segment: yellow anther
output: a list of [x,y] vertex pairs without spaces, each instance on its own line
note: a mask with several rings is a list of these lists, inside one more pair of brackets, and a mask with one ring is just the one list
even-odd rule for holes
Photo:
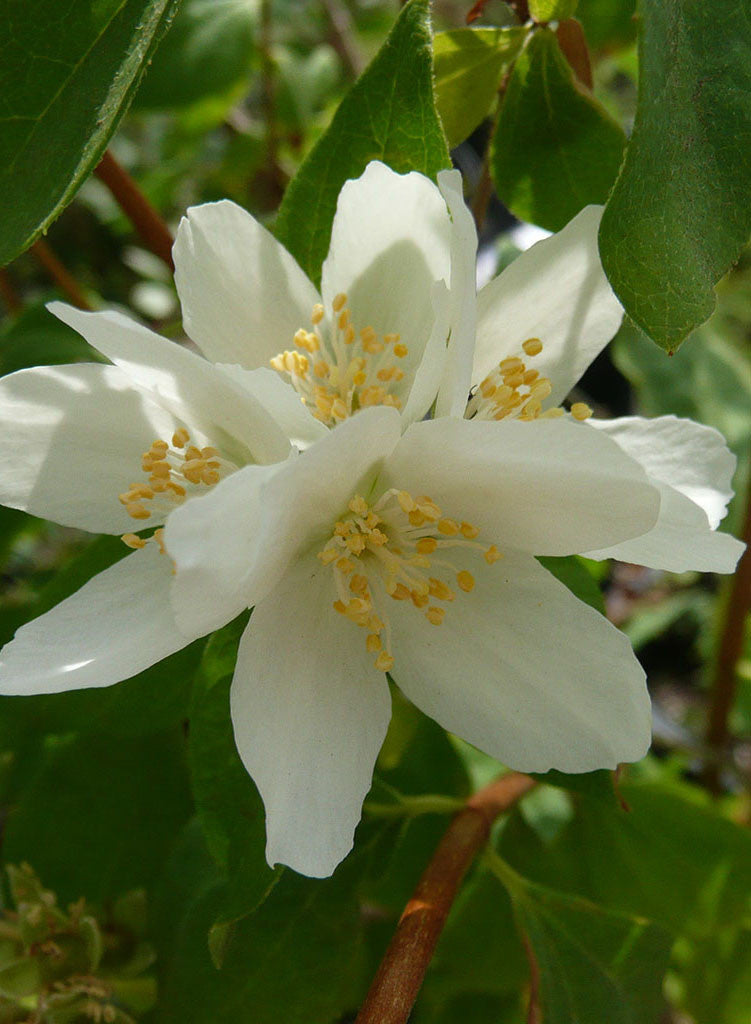
[[511,374],[525,369],[525,364],[519,357],[513,356],[504,359],[498,364],[502,375]]
[[369,511],[369,507],[367,503],[360,495],[355,495],[348,504],[348,508],[358,516],[366,516]]
[[393,351],[395,356],[398,358],[403,358],[407,356],[408,352],[407,346],[402,343],[397,343],[394,347]]
[[535,369],[526,370],[523,376],[523,383],[528,386],[532,384],[539,376],[539,371]]
[[523,370],[519,370],[512,373],[504,374],[503,378],[505,385],[514,390],[523,385],[524,375]]
[[147,540],[138,536],[138,535],[131,533],[122,534],[121,540],[129,547],[133,549],[140,549],[146,546]]
[[201,451],[196,445],[191,445],[185,450],[184,458],[189,461],[194,460],[199,460],[203,457]]
[[369,342],[375,340],[377,337],[377,333],[372,326],[367,326],[362,329],[360,333],[360,337],[362,342]]
[[361,574],[356,574],[351,577],[349,585],[350,589],[353,593],[366,594],[368,589],[368,582],[367,577]]
[[542,406],[539,400],[532,398],[527,401],[522,410],[519,419],[529,421],[538,418],[542,410]]
[[330,368],[328,363],[324,360],[320,360],[313,364],[313,373],[320,378],[327,378]]
[[397,333],[388,333],[384,336],[384,340],[386,344],[394,344],[400,342],[400,335]]
[[435,521],[441,518],[442,513],[440,507],[435,504],[428,496],[419,496],[416,500],[426,518],[432,521]]
[[345,306],[347,301],[347,297],[345,293],[338,293],[334,298],[332,303],[332,307],[335,313],[339,313]]
[[346,538],[346,544],[348,548],[353,554],[358,555],[364,551],[366,544],[364,537],[360,534],[354,534],[356,535],[351,535]]
[[341,614],[346,614],[347,606],[340,600],[336,600],[333,604],[334,610]]
[[366,638],[366,648],[368,652],[373,653],[380,651],[382,646],[380,636],[376,633],[370,633]]
[[541,401],[550,396],[552,392],[552,385],[549,379],[543,377],[533,383],[530,388],[530,394]]
[[201,482],[209,486],[219,483],[220,477],[219,473],[211,469],[204,469],[201,473]]
[[492,565],[503,557],[495,545],[491,545],[484,553],[484,558],[488,565]]
[[535,337],[536,338],[530,338],[523,342],[522,347],[525,353],[529,356],[536,356],[542,351],[543,347],[541,340]]
[[403,583],[397,583],[394,587],[390,594],[391,597],[396,600],[411,600],[411,592]]
[[340,330],[344,330],[348,327],[349,323],[349,316],[350,318],[349,310],[345,308],[341,312],[338,317],[337,324]]
[[456,574],[457,583],[461,590],[468,593],[472,591],[475,585],[475,580],[471,573],[466,570],[461,570]]
[[[318,325],[323,319],[324,315],[324,307],[320,304],[314,304],[311,316],[311,320],[314,325]],[[345,300],[346,303],[346,297]]]
[[339,549],[335,548],[325,547],[322,551],[318,552],[317,556],[324,565],[328,565],[336,561],[339,557]]
[[420,593],[414,589],[411,593],[411,599],[414,606],[420,609],[426,606],[429,601],[429,596],[426,594]]
[[412,526],[419,527],[425,524],[427,518],[421,509],[417,508],[408,513],[408,518],[409,522]]
[[430,606],[425,614],[428,621],[435,625],[441,625],[445,615],[445,609],[435,606]]
[[360,395],[360,404],[364,407],[383,404],[387,396],[386,390],[380,386],[372,385],[363,389]]
[[151,512],[139,503],[133,503],[125,507],[127,512],[132,518],[144,520],[151,517]]
[[418,553],[426,555],[433,553],[437,547],[437,540],[431,536],[419,539],[415,547]]
[[172,443],[173,447],[181,449],[186,446],[190,439],[190,434],[186,429],[180,428],[172,435]]
[[202,448],[200,453],[202,458],[208,460],[216,458],[219,454],[216,448],[211,446],[207,446]]
[[438,521],[437,526],[439,532],[447,536],[454,536],[460,532],[460,526],[452,519],[445,518]]
[[379,547],[385,545],[388,541],[387,535],[378,529],[372,529],[368,536],[368,544],[372,546]]
[[571,414],[576,420],[583,421],[592,416],[593,412],[590,406],[582,402],[577,402],[571,405]]
[[165,479],[170,476],[170,465],[166,462],[155,462],[151,468],[151,474],[153,477]]
[[396,497],[401,509],[407,514],[416,508],[416,503],[410,494],[405,491],[398,491]]
[[394,661],[394,657],[385,651],[381,651],[375,662],[375,667],[384,672],[388,672],[393,667]]
[[355,329],[350,323],[346,328],[344,335],[344,340],[345,344],[349,345],[354,343],[355,337]]
[[164,440],[157,440],[152,443],[150,451],[153,454],[161,458],[167,453],[169,446]]
[[478,536],[479,532],[478,528],[472,524],[464,521],[460,525],[460,529],[462,536],[466,539],[474,539]]
[[429,594],[433,597],[445,601],[453,601],[455,597],[454,593],[444,581],[431,577],[429,581]]
[[336,564],[337,569],[346,574],[354,572],[356,565],[348,557],[341,557]]
[[383,382],[388,382],[393,379],[396,372],[396,367],[390,366],[379,370],[376,375],[379,380]]
[[541,414],[540,418],[547,419],[547,418],[552,419],[559,418],[565,415],[565,410],[560,407],[555,407],[545,411]]
[[480,385],[479,390],[484,398],[489,399],[495,395],[497,391],[497,387],[490,378],[486,378]]

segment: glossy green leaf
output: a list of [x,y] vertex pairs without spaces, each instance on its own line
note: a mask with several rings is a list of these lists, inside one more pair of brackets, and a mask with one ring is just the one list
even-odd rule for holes
[[529,0],[529,11],[532,18],[539,24],[553,20],[559,21],[572,17],[577,8],[578,0]]
[[417,170],[431,177],[450,163],[445,139],[435,107],[432,76],[432,57],[429,0],[410,0],[401,11],[391,32],[375,58],[341,103],[329,127],[317,142],[288,188],[278,215],[275,232],[312,280],[318,281],[323,260],[327,254],[338,194],[345,181],[359,176],[371,160],[380,159],[399,172]]
[[603,217],[600,230],[600,252],[609,280],[630,317],[661,347],[671,352],[712,313],[715,302],[713,286],[737,258],[751,231],[751,173],[748,160],[751,136],[751,26],[747,5],[737,0],[719,0],[711,5],[673,0],[641,0],[639,103],[633,133],[621,173]]
[[14,258],[36,239],[61,212],[97,163],[128,104],[148,62],[177,5],[177,0],[76,0],[62,7],[57,0],[5,0],[2,11],[3,32],[0,38],[0,218],[0,266]]
[[525,881],[511,892],[519,926],[526,936],[539,973],[540,1005],[545,1024],[641,1024],[658,1019],[662,1005],[662,981],[668,962],[672,940],[669,934],[645,920],[608,911],[586,900],[566,895]]
[[514,65],[491,148],[491,170],[499,197],[517,217],[553,231],[560,230],[585,204],[605,202],[618,173],[625,139],[622,130],[601,105],[577,83],[552,31],[542,28],[534,33]]
[[262,801],[236,750],[230,717],[229,694],[239,640],[247,621],[245,615],[213,635],[207,646],[196,684],[190,718],[191,723],[189,752],[194,796],[198,813],[211,853],[226,872],[229,880],[219,912],[222,921],[233,921],[255,909],[278,879],[281,869],[274,870],[268,866],[265,857],[265,817]]
[[150,884],[161,869],[163,860],[191,810],[182,730],[131,740],[104,734],[81,737],[71,736],[48,743],[48,751],[8,817],[4,833],[3,856],[11,863],[29,862],[48,887],[57,892],[61,905],[84,896],[95,902],[111,899],[132,888]]
[[358,863],[349,861],[340,866],[332,879],[312,880],[288,871],[258,910],[238,923],[220,970],[213,965],[205,937],[225,902],[221,885],[197,899],[181,929],[171,967],[167,975],[156,1015],[157,1024],[182,1024],[186,1021],[251,1021],[255,1024],[328,1024],[356,1007],[362,964],[362,919],[355,891]]
[[184,0],[144,77],[134,101],[134,109],[146,110],[183,108],[207,97],[225,94],[249,76],[254,48],[254,35],[258,4],[256,0]]
[[521,27],[485,28],[465,28],[436,33],[433,41],[436,105],[450,146],[454,147],[468,137],[489,113],[498,91],[501,75],[518,54],[527,32]]

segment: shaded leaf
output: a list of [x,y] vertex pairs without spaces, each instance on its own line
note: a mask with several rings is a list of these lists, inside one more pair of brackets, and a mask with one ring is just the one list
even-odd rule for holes
[[554,20],[562,20],[572,17],[577,8],[578,0],[529,0],[529,9],[531,17],[538,23]]
[[4,227],[0,239],[0,266],[8,262],[30,245],[56,218],[97,163],[129,102],[145,67],[177,7],[177,0],[101,0],[97,4],[76,0],[62,7],[57,0],[7,0],[3,9],[3,31],[0,44],[0,219]]
[[258,0],[184,0],[143,79],[134,100],[134,109],[146,110],[161,109],[178,109],[210,96],[223,95],[249,76],[254,46],[254,35]]
[[449,155],[433,97],[431,36],[428,0],[410,0],[402,9],[391,32],[373,61],[340,104],[330,126],[317,142],[288,188],[279,211],[276,234],[312,280],[318,282],[323,260],[327,254],[338,194],[345,181],[359,176],[371,160],[382,160],[398,172],[417,170],[431,177],[449,164]]
[[489,113],[498,91],[500,78],[505,68],[516,58],[526,35],[526,30],[518,27],[501,28],[466,28],[437,33],[433,39],[436,104],[450,147],[454,147],[467,138]]
[[491,168],[498,195],[516,216],[552,231],[560,230],[585,204],[605,202],[618,173],[625,139],[622,130],[601,105],[578,85],[551,30],[541,29],[534,33],[516,61],[508,85],[491,149]]
[[720,0],[710,5],[671,0],[641,0],[639,101],[633,133],[621,172],[602,219],[600,231],[600,254],[611,284],[630,317],[661,347],[671,352],[712,313],[715,302],[713,286],[738,257],[751,232],[751,173],[747,159],[751,141],[751,25],[746,4],[733,0]]

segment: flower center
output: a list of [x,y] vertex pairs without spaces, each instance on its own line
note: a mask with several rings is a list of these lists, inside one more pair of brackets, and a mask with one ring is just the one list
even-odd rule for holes
[[[189,432],[181,427],[172,435],[171,444],[158,438],[142,456],[142,469],[147,476],[146,481],[132,483],[127,491],[119,495],[119,500],[133,520],[143,521],[155,518],[163,521],[171,510],[189,497],[200,495],[237,467],[220,457],[216,449],[210,446],[199,448],[192,443]],[[134,533],[125,533],[121,538],[126,545],[135,549],[142,548],[151,540],[155,541],[164,553],[161,527],[149,538],[140,537]]]
[[317,557],[332,568],[338,597],[333,606],[336,611],[367,630],[366,649],[377,655],[374,664],[380,670],[389,671],[394,663],[387,609],[388,599],[399,601],[409,600],[434,626],[442,625],[446,610],[444,606],[457,596],[451,585],[468,594],[475,586],[474,576],[446,554],[450,549],[469,548],[482,551],[486,562],[492,564],[503,556],[494,545],[488,546],[476,541],[479,531],[474,525],[444,517],[441,509],[427,496],[413,498],[408,492],[389,489],[372,507],[358,494],[348,503],[349,514],[336,523],[331,537]]
[[333,299],[331,325],[327,335],[321,328],[325,310],[320,304],[314,305],[311,317],[313,330],[299,329],[294,336],[295,349],[285,351],[273,358],[270,364],[280,374],[287,375],[304,403],[316,418],[331,428],[364,407],[382,405],[401,408],[400,400],[390,389],[405,377],[397,362],[409,354],[398,334],[378,335],[373,327],[365,326],[357,333],[351,321],[346,296],[342,292]]
[[[553,393],[550,379],[540,375],[538,370],[529,367],[519,355],[503,359],[480,384],[468,402],[465,418],[494,419],[516,418],[525,422],[540,418],[556,418],[566,414],[562,407],[553,407],[543,410],[543,402]],[[540,354],[544,348],[540,338],[528,338],[521,346],[525,356],[532,358]],[[570,413],[576,419],[582,421],[593,415],[591,408],[583,402],[576,402],[571,406]]]

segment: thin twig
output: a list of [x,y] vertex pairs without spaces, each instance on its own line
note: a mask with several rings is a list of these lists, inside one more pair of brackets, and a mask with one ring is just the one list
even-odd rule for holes
[[725,618],[717,656],[711,693],[706,740],[710,755],[705,763],[704,782],[713,793],[720,793],[720,766],[722,758],[727,752],[729,733],[728,719],[734,702],[737,680],[736,668],[743,649],[746,617],[751,609],[751,477],[748,484],[743,530],[741,538],[746,545],[746,549],[739,562],[732,580],[725,610]]
[[521,773],[513,772],[496,780],[475,794],[453,818],[405,909],[354,1024],[405,1024],[416,999],[437,942],[462,880],[473,859],[489,838],[491,827],[497,817],[512,806],[536,784],[534,779]]
[[48,242],[40,238],[32,245],[30,250],[39,262],[44,267],[60,289],[64,292],[74,305],[87,311],[92,309],[81,288],[76,280],[63,264],[51,247]]
[[0,294],[9,312],[13,314],[19,312],[22,308],[23,304],[17,292],[9,274],[5,268],[0,268]]
[[134,180],[107,149],[94,173],[107,187],[136,230],[146,247],[159,257],[170,269],[174,270],[172,255],[173,237],[167,225],[159,213],[146,197]]
[[321,4],[326,14],[329,24],[328,41],[337,54],[352,80],[358,78],[365,66],[365,61],[355,38],[353,23],[349,10],[338,0],[321,0]]

